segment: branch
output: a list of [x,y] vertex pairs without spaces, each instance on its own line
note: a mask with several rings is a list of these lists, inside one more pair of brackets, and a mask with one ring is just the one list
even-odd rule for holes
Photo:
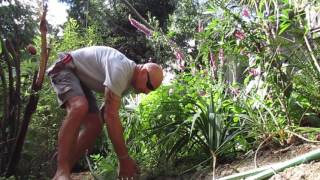
[[[12,58],[10,59],[14,62],[13,63],[15,74],[15,88],[13,92],[12,93],[12,98],[10,102],[12,109],[10,109],[10,116],[9,114],[10,125],[12,128],[13,129],[17,129],[18,125],[19,127],[20,114],[21,102],[20,104],[21,96],[20,98],[21,84],[21,79],[20,74],[21,76],[20,67],[20,58],[19,51],[16,51],[13,45],[11,40],[7,39],[5,41],[5,45],[10,54]],[[16,135],[14,134],[13,134],[14,136]]]
[[257,156],[258,152],[261,148],[263,144],[264,144],[272,139],[272,135],[269,135],[264,141],[260,143],[255,153],[254,158],[254,162],[255,168],[258,168],[257,160]]
[[47,23],[46,19],[47,9],[47,5],[44,5],[44,8],[42,16],[40,22],[41,41],[41,49],[40,58],[40,62],[37,79],[36,78],[36,83],[35,90],[37,91],[41,89],[42,85],[44,79],[45,71],[47,64],[49,53],[46,36],[47,36]]
[[1,136],[2,135],[5,133],[5,121],[7,120],[7,116],[9,109],[8,111],[8,106],[7,106],[9,103],[7,88],[6,78],[3,68],[0,62],[0,78],[2,82],[2,88],[3,102],[2,100],[3,104],[3,112],[2,117],[3,117],[0,121],[0,128],[2,132]]
[[302,136],[294,132],[287,130],[285,130],[286,132],[295,136],[309,143],[320,143],[320,141],[312,140],[305,138]]
[[140,20],[141,21],[145,24],[143,25],[146,25],[149,29],[153,30],[156,29],[149,24],[148,23],[144,17],[126,0],[120,0],[134,13]]
[[2,39],[1,37],[0,39],[2,47],[2,52],[4,56],[4,61],[6,62],[8,70],[8,76],[9,92],[9,105],[8,105],[10,108],[13,100],[14,85],[13,72],[12,72],[13,70],[12,66],[13,66],[11,61],[12,57],[11,57],[5,44],[3,40]]
[[318,71],[319,74],[320,72],[320,67],[318,62],[314,54],[308,39],[305,35],[304,38],[304,39],[307,46],[307,48],[313,61],[315,66]]

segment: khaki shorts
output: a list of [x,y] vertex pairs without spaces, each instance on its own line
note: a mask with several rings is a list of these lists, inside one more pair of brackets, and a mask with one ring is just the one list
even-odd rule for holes
[[[94,113],[99,111],[98,108],[95,96],[94,95],[91,90],[84,85],[79,79],[73,71],[72,69],[66,67],[64,68],[58,70],[60,71],[53,73],[49,73],[49,78],[51,79],[51,83],[57,95],[58,102],[61,108],[65,108],[65,104],[69,98],[76,96],[85,96],[87,99],[90,113]],[[53,70],[55,67],[54,67],[57,63],[53,66]]]

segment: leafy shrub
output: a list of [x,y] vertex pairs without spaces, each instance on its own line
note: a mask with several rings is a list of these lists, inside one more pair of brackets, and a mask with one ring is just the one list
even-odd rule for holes
[[[136,135],[132,141],[130,148],[135,154],[144,166],[150,169],[157,167],[160,172],[170,173],[169,167],[172,166],[176,167],[181,166],[180,172],[193,165],[198,164],[205,160],[208,163],[213,152],[223,156],[235,150],[234,148],[226,148],[232,138],[236,137],[236,133],[239,126],[239,120],[236,110],[232,101],[227,94],[223,94],[226,90],[224,86],[220,85],[213,86],[210,78],[204,73],[195,74],[194,78],[191,74],[187,73],[180,76],[170,85],[163,86],[158,90],[145,97],[141,102],[136,112],[138,114],[135,118]],[[189,166],[182,165],[185,163],[192,158],[193,162],[188,162]]]

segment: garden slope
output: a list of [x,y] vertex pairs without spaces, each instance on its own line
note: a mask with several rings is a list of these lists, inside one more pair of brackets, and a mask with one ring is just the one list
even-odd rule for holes
[[[298,145],[293,145],[286,148],[278,149],[261,150],[258,154],[257,159],[257,163],[259,167],[285,161],[296,157],[316,149],[320,149],[320,144],[313,144],[305,143]],[[285,169],[284,171],[277,174],[268,179],[277,180],[320,180],[320,162],[313,161],[308,163]],[[243,160],[234,162],[230,164],[225,165],[218,167],[217,172],[218,170],[218,176],[222,177],[236,173],[254,169],[254,154],[251,157]]]

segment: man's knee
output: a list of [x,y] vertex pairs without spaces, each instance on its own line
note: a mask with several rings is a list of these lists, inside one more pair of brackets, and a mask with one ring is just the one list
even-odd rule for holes
[[86,98],[87,97],[81,96],[77,96],[70,98],[66,103],[67,112],[69,116],[72,115],[80,116],[84,116],[87,115],[88,111],[88,102]]
[[89,113],[85,119],[84,124],[91,129],[94,129],[97,133],[101,133],[100,132],[102,129],[103,124],[101,120],[98,115],[98,113]]

